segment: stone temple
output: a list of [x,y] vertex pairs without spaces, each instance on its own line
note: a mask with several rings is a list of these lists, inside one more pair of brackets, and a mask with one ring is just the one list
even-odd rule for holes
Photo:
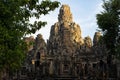
[[[69,6],[67,5],[62,5],[59,11],[58,18],[58,22],[51,26],[50,36],[46,44],[41,34],[38,34],[35,40],[33,37],[25,38],[25,40],[28,45],[28,50],[27,57],[23,66],[19,72],[19,79],[22,80],[108,80],[106,79],[110,76],[107,75],[113,75],[113,77],[117,77],[115,76],[116,74],[114,73],[108,74],[109,70],[108,71],[110,63],[109,65],[106,55],[107,55],[107,51],[104,44],[100,43],[99,40],[101,36],[100,32],[96,32],[94,36],[93,40],[88,36],[84,38],[82,36],[82,32],[79,25],[73,21],[73,17]],[[115,66],[114,62],[112,62],[113,66]],[[115,69],[111,69],[112,71],[116,71]]]

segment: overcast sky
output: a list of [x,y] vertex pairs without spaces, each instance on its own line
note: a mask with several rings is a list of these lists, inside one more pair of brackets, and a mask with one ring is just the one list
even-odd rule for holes
[[[45,39],[45,42],[48,38],[49,40],[50,30],[51,26],[58,21],[57,17],[58,19],[59,10],[62,4],[66,4],[70,6],[73,17],[73,21],[78,24],[79,24],[82,32],[82,36],[83,38],[87,36],[90,36],[93,40],[94,33],[98,30],[96,30],[98,26],[97,27],[96,19],[96,15],[98,12],[99,14],[101,10],[102,12],[102,8],[101,6],[103,2],[101,1],[103,0],[57,0],[61,2],[61,3],[60,7],[56,9],[56,10],[45,16],[41,16],[40,20],[45,21],[47,21],[47,25],[46,26],[42,28],[33,35],[36,36],[38,34],[42,34],[44,39]],[[33,17],[31,21],[34,21],[34,19]]]

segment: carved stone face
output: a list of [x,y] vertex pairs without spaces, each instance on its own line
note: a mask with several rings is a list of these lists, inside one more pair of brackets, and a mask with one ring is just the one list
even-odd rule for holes
[[95,32],[94,39],[93,38],[93,43],[95,46],[98,42],[101,36],[101,33],[99,32]]
[[67,5],[62,5],[62,8],[61,6],[60,11],[58,16],[58,20],[64,22],[68,22],[66,23],[71,22],[72,22],[72,14],[70,10],[70,7]]
[[90,37],[88,36],[89,37],[85,37],[84,41],[86,46],[88,47],[92,47],[92,41]]
[[[82,39],[80,26],[74,22],[72,20],[72,14],[70,10],[70,7],[67,5],[62,5],[62,8],[61,6],[60,11],[58,17],[58,22],[54,24],[51,28],[50,38],[49,39],[49,43],[47,43],[51,46],[49,46],[49,50],[52,50],[50,51],[52,52],[48,51],[49,52],[52,54],[54,52],[53,48],[57,50],[54,51],[58,51],[54,53],[56,54],[60,54],[57,52],[61,52],[61,55],[63,52],[63,54],[67,54],[66,53],[70,55],[73,55],[71,54],[75,53],[76,49],[76,47],[79,48],[77,47],[84,44],[84,40]],[[66,50],[64,53],[63,51],[65,48]],[[55,44],[57,43],[58,45]]]

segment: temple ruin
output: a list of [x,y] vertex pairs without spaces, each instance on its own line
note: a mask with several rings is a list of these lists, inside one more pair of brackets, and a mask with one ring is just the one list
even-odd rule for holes
[[[113,75],[113,77],[116,77],[114,73],[112,74],[108,74],[109,68],[106,55],[107,55],[107,51],[104,44],[100,43],[99,40],[101,36],[100,32],[96,32],[94,36],[93,40],[88,36],[84,38],[82,36],[82,32],[79,25],[74,22],[72,14],[68,5],[62,5],[59,12],[58,17],[58,22],[51,26],[50,36],[46,43],[40,34],[37,35],[36,39],[33,40],[33,39],[31,36],[29,40],[25,39],[28,45],[32,40],[33,44],[28,47],[28,50],[27,57],[24,64],[19,73],[19,76],[20,80],[65,80],[107,80],[109,76],[109,75]],[[114,68],[113,71],[115,71]]]

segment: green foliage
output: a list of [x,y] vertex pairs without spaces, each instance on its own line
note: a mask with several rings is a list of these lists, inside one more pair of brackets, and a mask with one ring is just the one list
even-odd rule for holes
[[23,40],[23,37],[27,34],[35,33],[35,32],[43,26],[45,26],[46,22],[39,21],[35,21],[34,24],[31,24],[29,20],[30,20],[31,17],[36,17],[36,19],[39,19],[41,15],[45,15],[49,13],[51,11],[55,10],[55,8],[59,7],[59,2],[55,1],[53,2],[49,0],[42,0],[40,3],[39,0],[0,0],[0,69],[7,68],[11,69],[15,69],[19,67],[20,67],[25,56],[26,50],[26,46]]
[[105,43],[108,50],[109,50],[109,54],[114,54],[115,56],[117,51],[116,48],[118,45],[117,41],[117,37],[120,37],[118,34],[119,33],[120,19],[120,0],[109,0],[107,1],[103,0],[104,2],[103,6],[104,10],[104,11],[99,14],[97,14],[97,24],[98,24],[100,29],[102,30],[104,43]]

